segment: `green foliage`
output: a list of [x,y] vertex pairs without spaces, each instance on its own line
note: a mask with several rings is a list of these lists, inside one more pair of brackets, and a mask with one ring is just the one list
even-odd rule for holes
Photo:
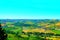
[[60,30],[51,30],[56,34],[60,34]]
[[[45,40],[48,35],[48,37],[54,36],[56,35],[47,34],[49,33],[44,34],[45,32],[42,34],[38,32],[37,33],[37,34],[33,32],[32,34],[27,33],[29,34],[22,34],[23,30],[25,29],[29,30],[28,29],[31,31],[33,30],[31,29],[40,28],[45,30],[45,31],[49,30],[56,34],[60,34],[60,30],[54,30],[58,27],[54,25],[60,21],[54,20],[41,20],[39,21],[40,20],[37,21],[32,20],[34,21],[30,20],[25,21],[27,20],[22,20],[17,22],[17,19],[16,22],[6,22],[5,26],[7,27],[5,28],[4,29],[8,35],[8,40]],[[40,29],[39,31],[41,31]],[[3,21],[3,23],[4,23],[4,22]],[[49,27],[46,27],[47,26]],[[51,35],[52,36],[50,36],[50,35]]]

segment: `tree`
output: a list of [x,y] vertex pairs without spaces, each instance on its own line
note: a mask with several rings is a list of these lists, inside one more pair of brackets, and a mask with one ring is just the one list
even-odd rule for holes
[[1,23],[0,26],[0,40],[7,40],[7,35],[4,31],[1,26]]

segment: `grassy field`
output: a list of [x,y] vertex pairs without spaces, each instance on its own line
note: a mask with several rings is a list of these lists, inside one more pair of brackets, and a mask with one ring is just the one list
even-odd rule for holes
[[[4,21],[1,21],[1,24],[3,28],[4,29],[8,36],[7,38],[8,40],[60,40],[60,20],[20,20],[20,21],[17,21],[17,20],[11,21],[10,19],[9,21],[6,20],[6,21],[5,20]],[[5,22],[4,22],[5,21]]]

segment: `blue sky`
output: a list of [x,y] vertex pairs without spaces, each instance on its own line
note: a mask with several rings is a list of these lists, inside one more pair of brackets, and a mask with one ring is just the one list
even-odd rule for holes
[[60,19],[60,0],[0,0],[0,19]]

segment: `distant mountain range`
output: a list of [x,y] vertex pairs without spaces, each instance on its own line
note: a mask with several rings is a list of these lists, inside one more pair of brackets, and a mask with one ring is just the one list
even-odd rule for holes
[[20,20],[29,21],[33,21],[31,20],[37,21],[41,21],[48,20],[46,21],[51,20],[57,20],[55,21],[59,20],[60,20],[60,19],[0,19],[0,21],[17,21],[15,20],[20,21]]

